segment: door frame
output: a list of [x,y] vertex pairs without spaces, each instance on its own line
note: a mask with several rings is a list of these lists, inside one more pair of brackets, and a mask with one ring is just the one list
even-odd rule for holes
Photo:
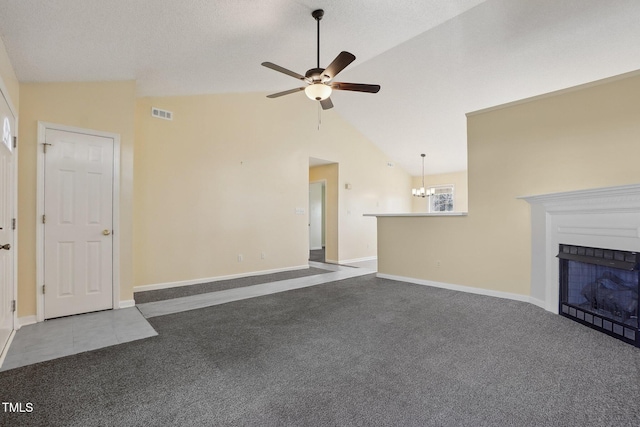
[[46,140],[46,130],[55,130],[109,138],[114,140],[112,213],[113,223],[112,272],[112,303],[113,309],[118,309],[120,301],[120,241],[119,237],[120,231],[119,205],[120,197],[120,138],[119,134],[45,122],[38,121],[37,142],[37,204],[36,227],[36,295],[37,303],[36,322],[44,322],[44,295],[41,291],[44,280],[44,225],[41,220],[44,213],[45,194],[44,190],[45,184],[45,156],[42,148]]
[[[13,281],[13,299],[16,303],[16,310],[12,313],[13,319],[13,329],[4,347],[5,353],[0,346],[0,366],[2,365],[3,359],[6,355],[11,344],[16,330],[19,329],[18,314],[18,307],[19,303],[18,296],[18,243],[19,239],[17,237],[19,228],[18,217],[18,161],[19,143],[13,149],[12,154],[13,158],[12,163],[12,172],[13,212],[12,216],[16,221],[16,228],[13,233],[11,248],[13,252],[13,273],[12,277]],[[7,88],[1,76],[0,77],[0,96],[4,98],[14,119],[14,125],[13,136],[19,141],[19,118],[18,113],[11,99]]]
[[[321,179],[314,181],[309,181],[309,186],[312,184],[322,184],[322,202],[321,225],[321,245],[324,249],[326,243],[325,241],[326,219],[326,193],[327,179]],[[309,213],[310,216],[310,210]]]

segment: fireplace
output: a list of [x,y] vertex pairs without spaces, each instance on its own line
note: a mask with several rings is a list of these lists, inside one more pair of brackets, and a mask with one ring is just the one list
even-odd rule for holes
[[638,300],[640,271],[639,266],[640,254],[630,251],[605,249],[564,244],[559,244],[559,314],[633,345],[640,347],[640,331],[638,321]]

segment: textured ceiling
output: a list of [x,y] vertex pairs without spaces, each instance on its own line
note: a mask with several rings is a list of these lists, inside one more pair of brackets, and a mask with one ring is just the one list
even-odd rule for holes
[[[379,83],[383,88],[377,95],[334,92],[335,113],[344,117],[388,155],[391,160],[414,175],[421,174],[420,153],[427,153],[427,174],[466,169],[466,112],[520,99],[640,69],[640,0],[341,0],[187,0],[0,0],[0,33],[20,82],[125,80],[136,79],[139,96],[239,92],[274,92],[298,86],[296,80],[260,66],[262,61],[270,61],[302,74],[315,65],[316,25],[309,13],[318,7],[326,10],[321,25],[321,66],[326,66],[342,49],[356,54],[357,60],[340,74],[340,81]],[[288,97],[273,100],[275,108]]]

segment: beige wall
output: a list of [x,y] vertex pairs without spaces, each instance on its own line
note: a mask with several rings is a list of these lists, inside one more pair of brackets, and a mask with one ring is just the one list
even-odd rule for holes
[[[461,171],[443,174],[439,174],[425,175],[424,180],[425,188],[433,186],[454,184],[454,210],[457,212],[467,212],[468,208],[468,194],[467,171]],[[412,208],[411,212],[416,213],[423,213],[428,212],[429,202],[429,198],[412,197]],[[422,185],[422,176],[412,177],[412,188],[420,188]]]
[[[323,113],[322,125],[318,133],[316,124],[310,133],[309,156],[339,163],[338,204],[338,221],[339,235],[338,262],[344,262],[377,257],[377,243],[376,220],[372,217],[362,217],[367,213],[387,213],[410,212],[412,200],[411,191],[411,177],[403,169],[387,166],[390,159],[354,128],[342,120],[339,115],[339,106]],[[311,103],[312,109],[316,114],[312,120],[317,117],[316,106]],[[345,188],[346,184],[350,184],[350,189]],[[306,101],[302,96],[300,102]]]
[[325,192],[325,260],[328,262],[335,262],[339,259],[338,250],[339,237],[338,232],[338,224],[339,206],[338,202],[339,194],[338,188],[339,184],[339,168],[337,163],[313,167],[309,169],[309,182],[314,182],[323,180],[326,181]]
[[530,282],[530,217],[529,204],[515,198],[519,196],[636,183],[640,182],[638,162],[640,155],[640,76],[636,74],[622,78],[475,114],[468,116],[468,155],[469,217],[441,218],[379,218],[379,271],[387,274],[528,295]]
[[20,134],[19,152],[18,205],[18,238],[19,244],[18,261],[18,317],[36,315],[36,197],[37,121],[41,121],[120,134],[121,138],[120,203],[120,299],[132,300],[132,215],[134,116],[135,94],[135,82],[129,82],[20,84],[19,130]]
[[[236,274],[304,266],[308,261],[308,202],[309,156],[339,162],[338,204],[339,260],[369,257],[376,254],[375,219],[362,217],[362,213],[390,209],[401,211],[410,209],[409,197],[410,177],[404,171],[386,167],[387,158],[365,138],[340,117],[336,109],[323,112],[319,130],[317,105],[301,95],[273,100],[256,93],[150,98],[142,98],[137,101],[136,119],[134,230],[134,278],[135,286],[204,279]],[[171,121],[152,118],[149,113],[152,106],[172,111],[175,118]],[[353,190],[344,190],[344,182],[351,182]],[[296,215],[296,208],[304,208],[305,215]],[[243,254],[243,262],[238,262],[238,254]]]
[[[333,111],[323,113],[323,124],[318,131],[316,106],[303,98],[275,106],[263,94],[225,95],[135,99],[135,82],[105,82],[97,83],[20,84],[19,234],[18,272],[19,300],[18,315],[22,317],[36,314],[35,266],[37,121],[42,121],[121,134],[121,236],[120,259],[121,300],[132,299],[134,285],[187,281],[233,274],[304,266],[308,257],[308,228],[306,215],[296,215],[296,208],[308,208],[308,158],[322,155],[339,160],[358,190],[345,196],[336,181],[337,197],[344,205],[365,202],[361,208],[338,212],[345,237],[340,249],[353,258],[375,256],[375,224],[373,219],[362,217],[361,212],[409,209],[409,199],[404,197],[411,178],[402,170],[388,170],[385,156]],[[167,121],[150,118],[151,105],[174,111],[174,121]],[[237,254],[243,254],[243,262],[237,262]],[[134,151],[138,158],[134,166]]]

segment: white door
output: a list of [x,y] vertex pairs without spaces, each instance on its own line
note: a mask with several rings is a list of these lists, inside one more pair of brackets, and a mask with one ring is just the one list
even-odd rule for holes
[[44,166],[44,319],[113,308],[113,248],[112,239],[113,217],[113,186],[114,142],[113,138],[46,128]]
[[13,137],[15,126],[15,120],[4,97],[0,91],[0,123],[2,127],[2,140],[0,144],[0,354],[14,328],[14,319],[12,305],[14,298],[14,260],[15,248],[13,220],[15,216],[14,169]]
[[319,182],[320,183],[309,183],[309,242],[310,250],[315,250],[322,249],[322,222],[323,200],[323,183]]

